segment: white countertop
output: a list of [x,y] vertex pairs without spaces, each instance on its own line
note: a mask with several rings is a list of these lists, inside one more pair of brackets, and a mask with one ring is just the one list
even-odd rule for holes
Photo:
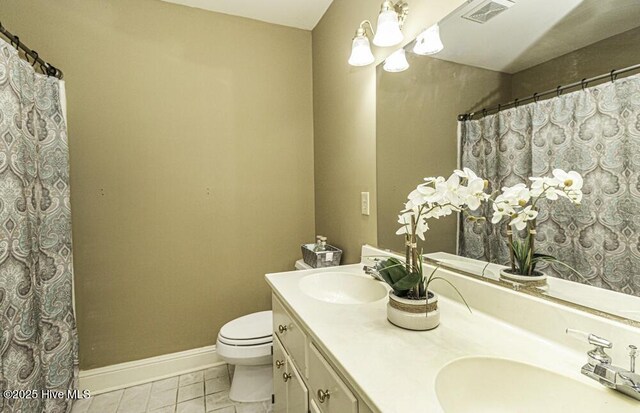
[[[584,354],[476,310],[471,315],[465,306],[440,294],[441,325],[433,331],[421,332],[404,330],[389,323],[386,318],[387,297],[374,303],[350,305],[332,304],[314,299],[304,294],[298,287],[299,280],[309,274],[334,271],[347,272],[370,279],[372,283],[377,282],[362,272],[362,263],[332,268],[269,274],[265,277],[275,293],[294,313],[310,333],[313,340],[371,408],[385,413],[442,412],[435,391],[435,380],[440,369],[453,360],[467,356],[491,356],[511,359],[535,365],[567,376],[593,387],[595,392],[608,390],[580,374],[580,368],[586,361],[586,346]],[[467,297],[473,307],[473,297]]]

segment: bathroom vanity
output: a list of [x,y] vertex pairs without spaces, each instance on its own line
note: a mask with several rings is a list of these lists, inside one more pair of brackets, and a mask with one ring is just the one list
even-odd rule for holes
[[[363,264],[371,264],[364,257],[362,263],[331,268],[271,274],[265,276],[273,292],[274,354],[274,412],[302,413],[307,412],[319,413],[504,412],[638,412],[640,402],[607,388],[581,374],[581,367],[587,362],[587,353],[593,346],[564,332],[568,327],[603,336],[614,343],[613,349],[608,351],[616,365],[628,366],[627,344],[640,345],[640,330],[635,327],[474,279],[449,270],[440,269],[440,275],[455,283],[472,307],[472,314],[458,301],[452,289],[443,283],[434,288],[440,297],[441,325],[433,331],[419,332],[404,330],[394,326],[386,320],[387,287],[364,273]],[[391,254],[365,245],[362,252],[363,257]]]

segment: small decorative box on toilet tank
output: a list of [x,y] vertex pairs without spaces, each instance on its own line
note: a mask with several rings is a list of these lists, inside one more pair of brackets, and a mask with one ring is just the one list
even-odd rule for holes
[[326,245],[324,251],[313,251],[317,244],[303,244],[301,248],[304,262],[308,265],[314,268],[321,268],[334,266],[338,266],[340,263],[342,251],[339,249],[330,245]]

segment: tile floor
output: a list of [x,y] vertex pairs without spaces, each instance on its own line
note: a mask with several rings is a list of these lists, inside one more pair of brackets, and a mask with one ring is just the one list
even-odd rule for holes
[[143,413],[147,412],[160,413],[203,413],[207,412],[224,413],[271,413],[271,402],[251,403],[233,403],[229,398],[230,381],[233,374],[232,366],[223,365],[205,370],[161,380],[154,382],[98,395],[84,400],[80,400],[74,403],[72,413]]

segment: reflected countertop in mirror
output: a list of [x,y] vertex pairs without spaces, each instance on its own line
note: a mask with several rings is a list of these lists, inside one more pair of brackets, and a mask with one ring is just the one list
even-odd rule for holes
[[546,288],[526,287],[500,278],[500,270],[508,267],[502,265],[484,262],[448,253],[438,252],[423,255],[427,261],[445,268],[479,278],[492,281],[501,285],[538,296],[542,296],[552,298],[556,301],[574,306],[576,308],[584,310],[595,309],[603,315],[621,321],[627,320],[632,321],[634,326],[640,327],[640,298],[638,297],[557,278],[549,278]]

